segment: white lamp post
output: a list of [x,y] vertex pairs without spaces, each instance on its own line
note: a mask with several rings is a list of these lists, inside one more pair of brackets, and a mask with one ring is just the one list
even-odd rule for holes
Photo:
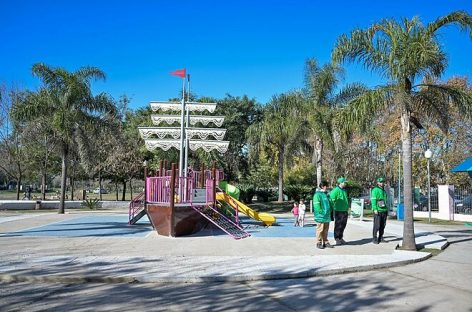
[[430,188],[431,190],[430,183],[430,160],[432,156],[432,151],[429,149],[427,149],[424,154],[424,155],[427,160],[427,172],[428,190],[428,205],[429,219],[429,223],[431,223],[431,203]]

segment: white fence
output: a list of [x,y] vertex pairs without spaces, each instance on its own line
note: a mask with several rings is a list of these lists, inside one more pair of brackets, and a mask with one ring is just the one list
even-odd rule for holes
[[[472,190],[459,188],[456,191],[453,185],[438,185],[438,211],[432,211],[431,216],[433,218],[444,220],[462,221],[467,222],[472,222]],[[428,211],[414,211],[414,217],[421,217],[426,218],[430,215]]]

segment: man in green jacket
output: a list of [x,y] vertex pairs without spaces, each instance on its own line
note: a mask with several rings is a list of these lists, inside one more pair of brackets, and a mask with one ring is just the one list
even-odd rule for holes
[[334,219],[335,223],[334,232],[334,237],[337,245],[342,245],[347,243],[343,238],[343,234],[347,223],[348,215],[348,210],[349,206],[348,202],[348,198],[346,190],[347,180],[345,177],[340,177],[337,181],[338,185],[330,192],[329,196],[334,212]]
[[384,231],[386,224],[388,212],[387,201],[387,194],[384,188],[385,178],[381,177],[377,179],[377,186],[372,189],[371,196],[371,206],[374,214],[373,235],[373,243],[377,244],[380,242],[386,242],[383,238]]
[[314,219],[317,224],[316,231],[316,236],[317,248],[322,249],[326,247],[331,249],[332,247],[328,240],[328,234],[329,224],[331,220],[331,205],[327,195],[328,182],[323,180],[320,184],[313,197],[313,203]]

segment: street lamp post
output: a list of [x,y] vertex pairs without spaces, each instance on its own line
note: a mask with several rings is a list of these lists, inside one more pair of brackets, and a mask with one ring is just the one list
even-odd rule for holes
[[428,193],[428,205],[429,219],[429,223],[431,223],[431,199],[430,192],[431,188],[430,183],[430,160],[432,156],[432,151],[429,149],[427,149],[424,154],[424,155],[427,160],[427,175]]

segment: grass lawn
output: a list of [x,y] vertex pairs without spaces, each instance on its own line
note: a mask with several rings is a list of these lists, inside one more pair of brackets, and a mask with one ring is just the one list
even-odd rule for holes
[[[283,203],[275,202],[253,202],[252,204],[248,204],[248,206],[259,212],[276,213],[285,213],[290,212],[293,206],[293,202],[288,201],[286,202],[281,202]],[[366,217],[373,217],[373,213],[372,210],[368,209],[364,209],[363,216]],[[310,212],[309,203],[310,202],[306,203],[307,207],[307,212]]]
[[[0,190],[0,200],[16,200],[16,191]],[[102,194],[102,200],[109,201],[113,201],[117,200],[116,197],[116,192],[111,192],[113,193]],[[46,200],[58,200],[58,196],[59,190],[56,192],[50,192],[46,193]],[[78,190],[74,192],[74,196],[75,200],[82,200],[82,190]],[[99,199],[99,194],[87,193],[87,199]],[[41,194],[37,192],[32,192],[31,194],[32,200],[41,198]],[[125,196],[125,200],[131,200],[131,195],[128,191]],[[20,200],[22,200],[24,196],[24,192],[20,192]],[[71,198],[71,192],[66,193],[68,200]],[[133,197],[139,196],[139,192],[133,192]],[[118,195],[118,200],[121,200],[122,194],[121,191]]]
[[429,223],[429,219],[427,218],[414,218],[414,222],[429,224],[440,225],[466,225],[464,224],[468,222],[460,221],[453,221],[443,220],[431,218],[431,223]]
[[[40,214],[47,213],[58,213],[58,208],[48,209],[43,208],[39,210],[29,209],[9,209],[1,210],[0,208],[0,215],[4,216],[7,215],[28,214],[35,213],[42,213]],[[113,210],[113,209],[102,208],[90,209],[85,207],[82,207],[78,208],[67,208],[65,209],[66,213],[77,212],[77,213],[82,212],[94,212],[92,211],[101,212],[114,211],[118,211],[118,209]]]
[[417,251],[423,252],[426,252],[431,253],[432,256],[436,256],[442,252],[444,250],[434,249],[424,248]]

